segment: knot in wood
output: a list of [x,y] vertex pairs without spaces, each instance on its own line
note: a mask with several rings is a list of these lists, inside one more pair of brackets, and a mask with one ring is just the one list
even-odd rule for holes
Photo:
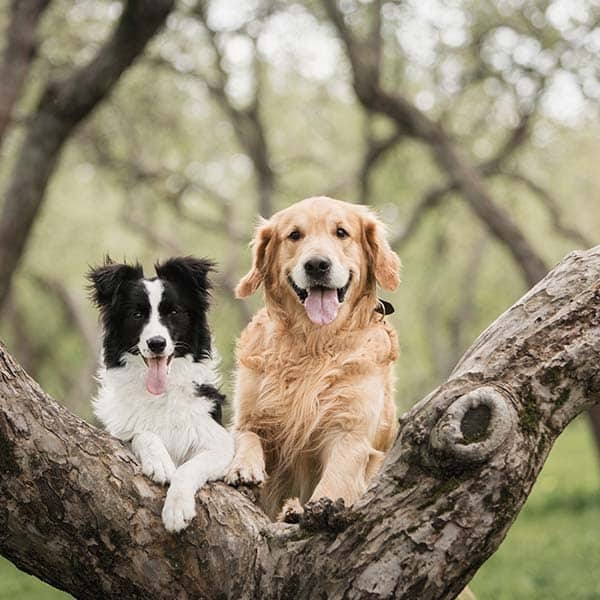
[[430,443],[433,449],[464,463],[484,462],[507,438],[515,425],[515,414],[514,410],[503,394],[493,387],[484,386],[462,395],[451,404],[433,428],[430,437]]

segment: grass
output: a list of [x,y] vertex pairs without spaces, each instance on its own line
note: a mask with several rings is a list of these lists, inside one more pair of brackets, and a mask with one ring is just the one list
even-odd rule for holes
[[517,598],[531,600],[597,600],[600,596],[600,576],[597,571],[600,560],[600,467],[586,420],[578,419],[559,437],[522,511],[499,549],[479,570],[470,586],[480,600],[513,600]]
[[8,561],[0,557],[0,600],[67,600],[72,597],[48,585],[36,578],[20,571]]
[[[564,600],[595,600],[600,598],[600,576],[597,571],[600,560],[600,467],[586,422],[579,418],[560,436],[524,508],[499,549],[481,568],[470,585],[479,600]],[[70,597],[19,571],[6,560],[0,558],[0,600],[64,600]]]

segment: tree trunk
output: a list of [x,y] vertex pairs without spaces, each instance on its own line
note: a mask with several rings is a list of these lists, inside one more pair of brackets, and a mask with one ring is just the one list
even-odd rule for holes
[[6,32],[6,44],[2,60],[0,64],[0,146],[7,128],[10,122],[14,107],[19,96],[29,70],[30,65],[36,53],[36,31],[39,20],[51,0],[13,0],[11,8],[11,19]]
[[188,530],[176,536],[166,533],[159,518],[165,491],[145,478],[127,448],[75,417],[50,399],[0,347],[0,551],[19,567],[81,598],[125,597],[130,598],[363,598],[452,599],[500,544],[524,502],[556,437],[575,416],[597,402],[600,396],[600,246],[590,251],[573,253],[484,332],[463,357],[447,381],[402,417],[400,434],[372,488],[349,510],[336,503],[322,502],[306,513],[299,525],[274,524],[242,495],[218,482],[198,492],[198,515]]
[[111,38],[103,45],[93,59],[64,80],[50,82],[41,96],[36,113],[32,116],[7,192],[0,219],[0,312],[8,296],[12,277],[24,252],[30,232],[42,205],[47,184],[55,168],[64,144],[75,129],[111,91],[123,73],[141,53],[150,39],[163,24],[174,4],[174,0],[129,0]]

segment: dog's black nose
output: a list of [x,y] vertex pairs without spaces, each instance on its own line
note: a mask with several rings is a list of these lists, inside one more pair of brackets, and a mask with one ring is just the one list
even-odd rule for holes
[[327,258],[319,256],[314,256],[309,259],[304,263],[304,267],[305,271],[309,276],[316,277],[321,277],[325,275],[330,271],[331,265],[331,261]]
[[159,353],[164,351],[166,347],[166,341],[164,337],[160,336],[155,336],[148,339],[147,342],[148,347],[151,351],[155,353]]

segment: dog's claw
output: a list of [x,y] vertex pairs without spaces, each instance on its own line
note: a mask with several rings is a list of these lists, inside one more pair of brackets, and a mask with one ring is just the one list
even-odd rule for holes
[[277,518],[277,521],[293,524],[298,524],[304,512],[304,510],[298,498],[294,497],[287,500],[284,504],[282,509]]
[[142,460],[142,472],[154,481],[160,484],[166,484],[170,482],[172,477],[176,470],[175,466],[170,457],[166,457],[170,460]]
[[266,478],[266,474],[262,466],[241,464],[236,462],[230,468],[224,479],[227,484],[237,487],[240,486],[261,486],[264,482]]

